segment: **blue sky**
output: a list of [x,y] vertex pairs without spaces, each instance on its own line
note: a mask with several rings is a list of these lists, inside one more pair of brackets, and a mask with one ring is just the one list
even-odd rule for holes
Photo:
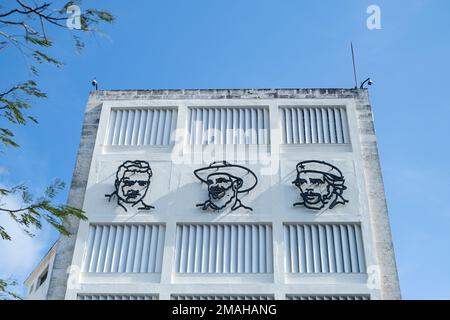
[[[0,184],[8,185],[26,182],[37,192],[55,177],[63,178],[69,185],[75,160],[83,114],[92,78],[97,77],[101,89],[206,88],[342,87],[347,88],[354,86],[349,46],[350,40],[354,42],[359,81],[369,76],[376,82],[369,90],[373,109],[403,297],[407,299],[450,299],[450,203],[449,135],[450,105],[449,93],[450,55],[450,4],[447,0],[383,1],[348,0],[344,1],[195,0],[122,1],[96,2],[89,6],[101,5],[119,18],[114,25],[101,28],[107,35],[86,36],[86,46],[81,55],[76,52],[67,33],[57,32],[52,35],[57,45],[53,53],[67,63],[63,68],[43,67],[38,81],[50,97],[36,103],[32,113],[39,118],[40,124],[17,128],[17,135],[21,148],[0,155]],[[28,239],[16,229],[16,243],[8,244],[0,242],[0,277],[14,276],[21,281],[57,237],[56,233],[47,228],[34,239]],[[0,89],[31,76],[26,69],[26,60],[13,49],[0,53]],[[375,4],[381,8],[382,30],[367,30],[367,6]],[[65,202],[67,191],[58,199]]]

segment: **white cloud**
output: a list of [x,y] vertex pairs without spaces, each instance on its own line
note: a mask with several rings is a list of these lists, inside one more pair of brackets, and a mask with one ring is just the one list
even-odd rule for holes
[[6,167],[0,166],[0,175],[8,175],[9,173],[9,172]]
[[[42,230],[32,230],[37,236],[31,237],[24,232],[6,213],[0,213],[0,225],[5,228],[13,240],[9,241],[0,239],[0,279],[14,279],[18,281],[19,287],[17,288],[20,294],[25,293],[22,283],[31,272],[45,254],[52,244],[55,238],[51,228],[48,226],[44,225]],[[1,198],[2,206],[10,208],[19,208],[20,202],[17,198],[11,197],[6,198]]]

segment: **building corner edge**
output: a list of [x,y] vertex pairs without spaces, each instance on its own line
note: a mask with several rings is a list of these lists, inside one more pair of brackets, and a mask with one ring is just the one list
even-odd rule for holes
[[369,274],[368,276],[375,276],[379,282],[382,300],[396,300],[401,299],[401,293],[392,237],[382,174],[380,162],[370,99],[367,90],[360,90],[356,103],[357,119],[360,138],[362,161],[368,196],[370,216],[374,240],[377,263],[376,274]]
[[[91,161],[96,139],[102,104],[95,93],[91,93],[85,111],[83,125],[81,131],[80,141],[67,202],[68,205],[77,208],[82,208],[84,200]],[[47,297],[48,300],[63,300],[66,294],[68,277],[68,270],[71,264],[79,225],[79,220],[75,218],[70,218],[67,222],[66,226],[71,234],[70,236],[60,236],[57,242],[58,244],[52,271],[50,281]]]

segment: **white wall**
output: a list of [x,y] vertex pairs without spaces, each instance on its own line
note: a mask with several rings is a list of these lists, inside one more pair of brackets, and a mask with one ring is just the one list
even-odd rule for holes
[[[37,267],[25,282],[28,292],[26,298],[28,300],[46,300],[47,296],[55,258],[56,247],[52,247],[46,256],[42,260]],[[47,276],[44,282],[39,285],[39,280],[44,273],[47,269]]]
[[[229,100],[142,100],[104,101],[88,182],[83,209],[90,219],[80,223],[73,260],[73,264],[81,270],[88,250],[89,225],[126,223],[141,224],[156,223],[165,225],[164,249],[161,272],[145,273],[127,273],[81,272],[68,284],[66,299],[76,299],[78,294],[158,294],[160,299],[168,299],[173,295],[250,295],[273,296],[277,299],[285,299],[287,295],[305,296],[312,295],[370,295],[373,300],[381,297],[380,289],[367,286],[367,273],[285,273],[284,223],[353,223],[361,225],[366,267],[377,264],[374,248],[362,164],[354,99],[268,99],[248,100],[233,99]],[[184,140],[181,146],[162,145],[154,146],[107,146],[108,130],[111,108],[177,108],[177,139],[186,139],[188,107],[264,107],[269,111],[271,132],[270,138],[271,144],[262,146],[270,151],[269,163],[265,158],[253,162],[235,161],[231,158],[218,157],[214,160],[223,160],[247,166],[255,172],[259,180],[256,188],[242,198],[243,203],[254,208],[252,212],[241,209],[235,211],[225,210],[219,213],[204,212],[194,205],[207,199],[206,189],[193,174],[193,170],[208,165],[211,159],[206,156],[205,146],[192,147]],[[266,224],[271,225],[273,272],[260,273],[175,273],[176,230],[179,223],[201,224],[205,223]],[[338,106],[347,110],[351,143],[327,144],[280,145],[282,134],[279,130],[280,108],[287,106]],[[340,168],[345,176],[347,189],[344,194],[349,203],[317,212],[301,207],[292,207],[293,203],[299,200],[298,190],[291,183],[296,177],[295,165],[301,160],[320,160],[328,162]],[[127,160],[147,160],[154,172],[146,202],[157,208],[144,214],[131,207],[127,213],[113,201],[108,202],[104,195],[113,192],[115,175],[118,165]],[[247,159],[255,154],[256,145],[234,145],[238,158]],[[186,159],[182,164],[173,163],[171,156],[172,151]],[[218,152],[223,149],[221,145],[211,145],[206,150]],[[270,166],[278,170],[269,170]]]

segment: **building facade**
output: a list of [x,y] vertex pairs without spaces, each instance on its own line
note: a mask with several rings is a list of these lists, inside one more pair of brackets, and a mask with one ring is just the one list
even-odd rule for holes
[[50,278],[56,253],[57,246],[54,244],[32,272],[27,278],[24,283],[27,288],[27,299],[32,300],[46,300],[50,283]]
[[88,221],[71,221],[70,226],[73,236],[59,238],[48,279],[47,299],[382,299],[400,299],[400,293],[371,109],[367,89],[272,89],[236,90],[177,90],[99,91],[91,93],[87,106],[75,170],[69,196],[69,205],[84,208]]

